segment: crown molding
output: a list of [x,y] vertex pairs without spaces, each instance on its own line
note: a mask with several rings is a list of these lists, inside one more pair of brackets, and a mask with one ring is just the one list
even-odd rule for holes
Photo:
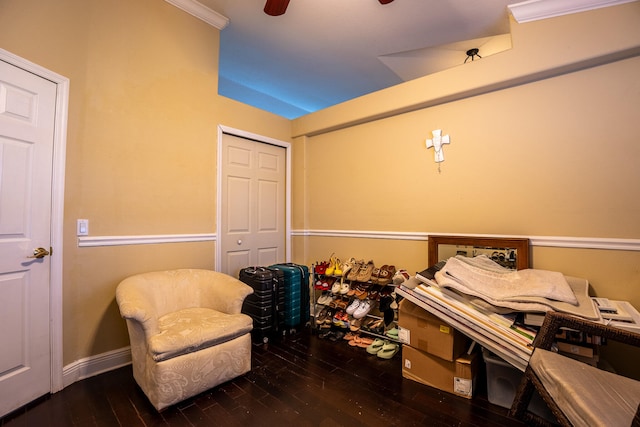
[[518,23],[522,23],[575,13],[601,8],[632,2],[637,0],[530,0],[510,5],[507,6],[514,18]]
[[207,7],[195,0],[164,0],[173,5],[199,19],[220,30],[224,29],[229,24],[229,18],[228,18],[213,10]]

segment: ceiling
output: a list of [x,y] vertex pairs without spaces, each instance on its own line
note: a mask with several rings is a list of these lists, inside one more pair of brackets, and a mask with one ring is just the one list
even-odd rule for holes
[[[205,6],[229,18],[229,24],[221,31],[219,77],[219,94],[289,118],[293,118],[409,80],[464,63],[469,49],[478,47],[480,56],[486,56],[510,45],[508,11],[507,6],[521,0],[397,0],[383,6],[376,0],[291,0],[286,13],[279,17],[268,16],[263,11],[265,0],[198,0]],[[476,56],[467,60],[482,60]]]

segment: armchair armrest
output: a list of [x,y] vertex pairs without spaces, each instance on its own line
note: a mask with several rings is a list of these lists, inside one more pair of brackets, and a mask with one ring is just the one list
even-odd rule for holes
[[158,317],[156,309],[153,304],[154,300],[145,296],[131,283],[125,280],[116,288],[116,300],[122,317],[127,320],[131,320],[140,323],[147,335],[151,335],[158,331],[157,321]]
[[237,314],[241,312],[242,307],[244,300],[249,294],[254,293],[252,288],[234,277],[221,273],[211,271],[209,279],[201,288],[201,297],[203,305],[228,314]]

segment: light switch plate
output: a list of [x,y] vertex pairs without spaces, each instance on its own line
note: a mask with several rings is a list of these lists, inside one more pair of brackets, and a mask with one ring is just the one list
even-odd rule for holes
[[77,222],[77,236],[85,236],[89,234],[89,220],[87,219],[78,219]]

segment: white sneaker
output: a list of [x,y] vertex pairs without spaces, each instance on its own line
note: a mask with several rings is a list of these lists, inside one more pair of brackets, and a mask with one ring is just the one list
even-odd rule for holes
[[360,304],[360,300],[358,299],[354,299],[352,303],[347,307],[346,312],[347,314],[352,315],[353,315],[355,310],[357,309]]
[[359,319],[364,317],[368,314],[371,309],[371,303],[368,299],[361,302],[356,309],[353,314],[353,318]]

